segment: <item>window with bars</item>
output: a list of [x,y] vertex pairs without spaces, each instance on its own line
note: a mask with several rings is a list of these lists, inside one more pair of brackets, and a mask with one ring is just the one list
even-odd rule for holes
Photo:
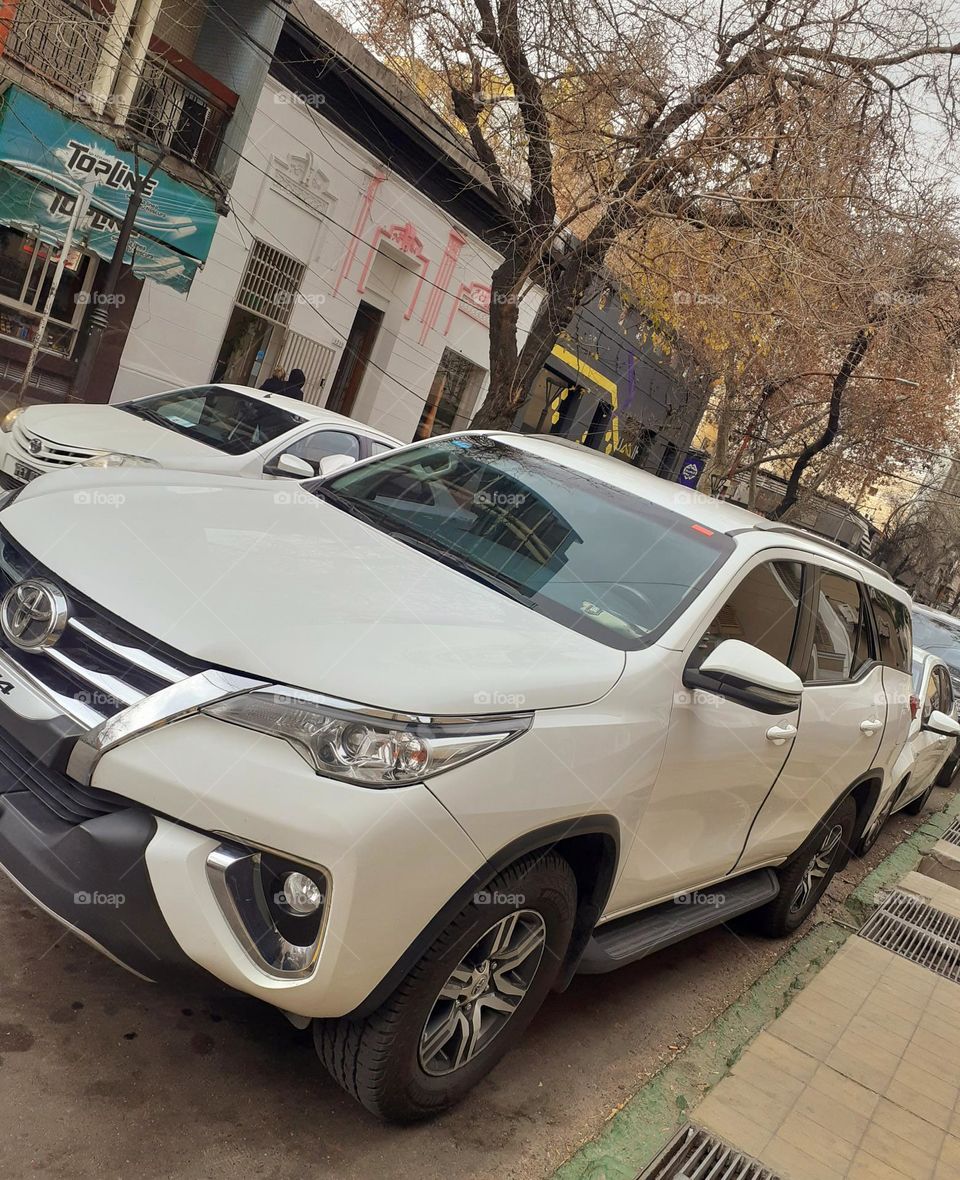
[[292,307],[297,298],[305,271],[305,264],[260,241],[255,242],[236,301],[238,305],[282,327],[288,323]]

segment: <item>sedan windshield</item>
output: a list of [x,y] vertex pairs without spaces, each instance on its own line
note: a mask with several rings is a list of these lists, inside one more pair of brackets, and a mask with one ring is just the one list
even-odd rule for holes
[[118,408],[230,455],[240,455],[272,441],[307,420],[271,403],[217,385],[210,385],[173,391],[121,404]]
[[733,548],[732,540],[671,511],[553,461],[485,436],[442,439],[368,463],[314,487],[316,494],[408,544],[550,618],[621,650],[641,647],[653,640],[695,595]]

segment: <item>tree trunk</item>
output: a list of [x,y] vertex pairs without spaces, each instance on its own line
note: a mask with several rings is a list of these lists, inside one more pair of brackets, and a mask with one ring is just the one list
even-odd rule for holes
[[850,345],[832,384],[828,421],[822,433],[803,450],[795,462],[781,502],[767,513],[768,519],[780,521],[798,500],[801,478],[815,457],[832,444],[839,432],[843,394],[852,376],[861,363],[875,334],[878,320],[872,318],[869,323],[859,330]]

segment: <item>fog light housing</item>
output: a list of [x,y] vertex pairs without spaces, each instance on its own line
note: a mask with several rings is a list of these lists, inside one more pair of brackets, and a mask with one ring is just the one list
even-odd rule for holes
[[324,901],[323,891],[318,883],[305,874],[298,871],[287,873],[282,882],[282,890],[275,897],[277,905],[294,916],[308,916],[320,909]]

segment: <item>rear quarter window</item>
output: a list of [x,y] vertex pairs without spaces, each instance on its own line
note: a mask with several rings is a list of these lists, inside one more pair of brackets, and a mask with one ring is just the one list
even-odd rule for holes
[[909,606],[891,596],[872,587],[867,587],[877,626],[880,647],[879,656],[882,663],[909,674],[912,666],[912,626]]

